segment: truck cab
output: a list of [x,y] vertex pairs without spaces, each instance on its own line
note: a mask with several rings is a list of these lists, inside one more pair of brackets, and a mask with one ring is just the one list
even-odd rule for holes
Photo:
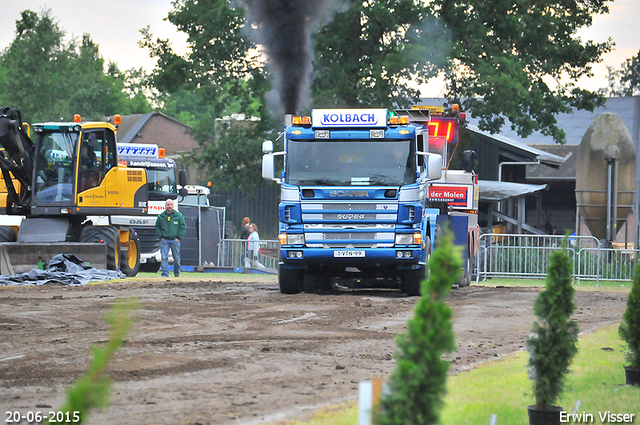
[[[280,248],[278,274],[280,289],[282,293],[296,293],[306,289],[310,281],[310,288],[327,287],[333,278],[343,278],[358,282],[371,281],[377,285],[398,286],[409,295],[419,295],[421,282],[427,273],[425,262],[432,245],[431,238],[435,228],[435,215],[426,216],[429,182],[439,179],[442,173],[442,156],[424,151],[418,146],[417,127],[387,109],[316,109],[307,117],[285,117],[284,148],[283,152],[273,152],[273,143],[268,141],[263,144],[263,177],[277,181],[282,185],[279,209]],[[275,175],[275,157],[284,157],[283,169],[279,176]]]

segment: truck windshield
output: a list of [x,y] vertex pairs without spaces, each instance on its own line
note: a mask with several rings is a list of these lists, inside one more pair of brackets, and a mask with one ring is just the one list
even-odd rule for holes
[[208,198],[206,194],[188,194],[180,201],[180,205],[195,205],[208,206]]
[[368,185],[396,186],[416,182],[416,175],[415,154],[412,140],[336,140],[312,140],[298,141],[290,140],[288,144],[286,182],[291,184],[312,186],[337,185],[357,186]]
[[175,199],[177,196],[177,192],[175,172],[175,168],[147,168],[146,171],[147,175],[149,199],[152,200],[158,200]]

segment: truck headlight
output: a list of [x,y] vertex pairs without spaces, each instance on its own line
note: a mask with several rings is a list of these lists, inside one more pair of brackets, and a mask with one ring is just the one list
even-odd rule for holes
[[304,234],[298,233],[291,234],[283,233],[279,235],[280,244],[285,245],[303,245],[305,242]]
[[417,233],[396,234],[395,239],[395,244],[400,245],[420,245],[422,241],[422,233]]

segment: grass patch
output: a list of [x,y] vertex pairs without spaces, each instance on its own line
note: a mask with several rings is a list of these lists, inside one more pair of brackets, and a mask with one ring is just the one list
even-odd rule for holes
[[[528,422],[526,406],[534,403],[532,382],[528,378],[528,356],[526,352],[520,352],[485,364],[473,370],[449,378],[444,408],[441,415],[441,425],[480,424],[489,423],[491,414],[497,414],[497,424],[524,424]],[[586,412],[594,416],[595,424],[601,424],[598,412],[626,413],[635,414],[635,423],[640,422],[640,387],[625,387],[624,362],[624,346],[617,333],[618,324],[581,337],[579,341],[579,350],[570,368],[565,390],[558,403],[570,412],[576,400],[582,401],[578,413]],[[323,410],[309,422],[289,421],[276,423],[290,425],[312,424],[316,425],[357,424],[357,406],[343,406],[340,411]],[[614,349],[609,351],[601,348]]]
[[[632,281],[606,281],[602,280],[598,282],[595,280],[581,280],[573,282],[573,286],[576,291],[601,291],[626,293],[630,292]],[[500,286],[519,287],[526,287],[545,288],[545,278],[535,279],[507,278],[493,278],[485,281],[480,281],[477,285],[474,281],[472,285],[477,286],[496,287]]]
[[[532,383],[528,379],[527,367],[528,357],[526,351],[510,356],[503,360],[489,363],[475,370],[457,376],[450,380],[448,389],[449,393],[442,417],[442,424],[477,423],[488,423],[491,414],[497,414],[499,424],[527,423],[526,406],[534,403]],[[559,404],[569,412],[577,400],[581,401],[579,412],[585,411],[594,415],[595,423],[601,423],[597,412],[609,410],[615,413],[631,413],[640,414],[640,388],[626,387],[623,366],[625,365],[623,344],[617,334],[616,324],[579,339],[579,351],[570,368],[565,390],[561,396]],[[614,349],[607,352],[601,348]]]
[[277,275],[240,273],[214,273],[192,272],[184,272],[177,278],[172,275],[169,277],[161,277],[160,272],[156,273],[140,272],[136,277],[119,279],[115,279],[107,281],[100,281],[90,282],[89,285],[124,282],[138,282],[163,283],[167,280],[178,282],[183,281],[221,281],[225,282],[229,281],[266,282],[277,282]]

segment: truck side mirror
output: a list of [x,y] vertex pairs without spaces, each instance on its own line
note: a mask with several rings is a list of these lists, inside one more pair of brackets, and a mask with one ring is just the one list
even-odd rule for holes
[[178,193],[181,198],[183,198],[188,195],[188,190],[185,188],[183,187],[179,189]]
[[472,172],[475,166],[475,151],[471,150],[465,150],[463,153],[463,167],[464,171],[468,172]]
[[432,153],[422,152],[417,152],[418,156],[423,158],[425,166],[426,179],[430,180],[439,180],[442,176],[443,159],[441,155]]
[[263,155],[262,164],[262,178],[270,180],[275,180],[275,161],[273,153],[270,152]]
[[182,169],[180,170],[179,171],[179,184],[180,186],[184,186],[187,184],[188,178],[187,170],[186,169]]
[[265,154],[272,153],[273,151],[273,142],[269,140],[264,140],[262,146],[262,152]]
[[429,180],[439,180],[442,176],[442,156],[437,154],[426,154],[425,162],[427,163],[427,175]]

